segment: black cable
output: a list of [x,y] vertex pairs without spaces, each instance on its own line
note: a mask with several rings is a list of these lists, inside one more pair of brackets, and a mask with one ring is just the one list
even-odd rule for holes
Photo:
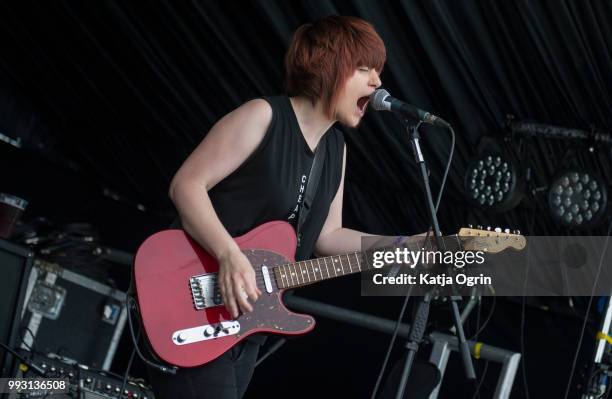
[[[530,399],[527,379],[526,364],[526,354],[524,338],[525,331],[526,309],[525,307],[526,303],[526,291],[530,266],[530,260],[529,256],[530,252],[530,246],[527,246],[527,251],[526,256],[527,262],[524,281],[523,285],[522,296],[521,321],[520,328],[520,338],[521,360],[521,371],[524,391],[526,399]],[[529,236],[533,235],[533,229],[536,217],[536,208],[534,207],[532,216],[530,219],[531,222],[528,227],[528,232]]]
[[146,358],[141,352],[138,346],[138,344],[134,335],[134,330],[131,315],[131,308],[132,306],[136,307],[135,299],[129,294],[126,299],[127,314],[128,318],[128,322],[130,330],[130,335],[136,352],[142,361],[148,365],[164,373],[175,374],[179,367],[173,366],[167,366],[156,363]]
[[22,326],[20,329],[21,334],[21,341],[28,351],[34,351],[33,346],[30,346],[25,340],[25,334],[26,332],[30,334],[32,338],[32,342],[34,342],[35,338],[35,336],[31,330],[26,326]]
[[[128,377],[136,351],[136,347],[135,345],[130,356],[126,370],[123,377],[123,382],[118,396],[116,397],[120,398],[123,394],[124,391],[127,384]],[[140,338],[141,332],[141,328],[139,328],[136,339],[136,342],[138,342]]]
[[[133,295],[135,291],[134,280],[134,273],[131,274],[129,287],[126,296],[126,300],[125,304],[127,312],[128,323],[130,330],[130,335],[136,352],[141,360],[146,364],[164,373],[175,375],[178,369],[176,366],[167,366],[149,360],[142,354],[139,348],[137,339],[135,338],[131,310],[134,309],[139,312],[138,305]],[[137,334],[140,336],[141,330],[141,325]]]
[[[476,332],[467,340],[473,340],[478,341],[478,336],[481,330],[481,324],[482,298],[480,295],[478,298],[478,307],[476,315]],[[477,379],[476,384],[476,388],[474,393],[472,399],[480,399],[480,388],[488,367],[488,360],[485,365],[485,369]]]
[[390,357],[401,323],[404,314],[411,295],[412,285],[410,285],[400,312],[400,316],[397,320],[385,357],[374,388],[372,394],[371,399],[375,399],[377,392],[379,388]]
[[567,399],[573,378],[573,376],[575,369],[582,342],[586,328],[586,325],[589,317],[588,317],[594,296],[594,294],[600,275],[604,257],[607,250],[608,244],[612,230],[612,220],[608,228],[606,240],[603,248],[594,282],[592,288],[591,294],[589,298],[583,321],[575,354],[573,360],[568,382],[565,392],[564,399]]
[[267,351],[256,360],[255,367],[259,366],[264,360],[277,351],[280,347],[286,343],[286,338],[278,338],[269,348]]
[[[492,296],[492,301],[491,308],[483,324],[478,328],[476,332],[469,340],[473,340],[477,341],[480,334],[486,327],[492,317],[494,313],[495,308],[496,304],[496,296]],[[473,398],[480,398],[480,390],[484,381],[488,367],[489,362],[486,359],[485,367],[479,379],[476,384],[475,394],[474,392]],[[479,301],[479,309],[477,315],[478,318],[480,318],[480,311],[481,313],[480,305]],[[478,327],[479,322],[477,322]]]
[[448,130],[450,131],[451,135],[451,143],[448,160],[446,165],[445,170],[436,201],[435,209],[437,213],[441,199],[445,186],[450,167],[454,153],[455,143],[455,133],[453,129],[449,126]]
[[484,381],[486,375],[488,370],[489,362],[488,360],[485,360],[485,363],[483,371],[481,375],[480,380],[477,384],[476,389],[473,396],[472,395],[472,399],[475,399],[480,398],[480,390]]
[[[407,293],[401,310],[397,319],[395,328],[393,333],[380,371],[374,388],[372,392],[371,399],[375,399],[377,393],[379,388],[390,357],[391,352],[396,339],[399,328],[404,317],[404,315],[412,290],[412,284]],[[448,158],[440,187],[436,201],[435,208],[435,212],[437,213],[448,175],[454,152],[455,142],[455,133],[450,125],[448,129],[451,134],[451,144]],[[426,242],[432,228],[430,225],[425,237],[425,242]],[[423,121],[419,121],[415,128],[417,131],[422,122]]]
[[480,328],[481,326],[482,305],[483,299],[482,301],[482,296],[478,295],[478,302],[476,316],[476,331],[469,340],[478,340],[478,336],[481,330]]
[[496,304],[496,296],[492,296],[492,303],[491,308],[485,320],[482,325],[477,331],[469,340],[477,340],[478,335],[485,329],[487,325],[490,321],[494,312]]
[[107,370],[98,369],[89,367],[88,370],[92,372],[98,373],[106,376],[110,376],[114,377],[118,379],[123,379],[124,376]]
[[525,314],[526,310],[525,308],[526,302],[526,298],[523,294],[521,305],[521,311],[520,334],[520,339],[521,361],[521,370],[523,386],[525,394],[526,399],[529,399],[529,393],[526,373],[526,354],[524,342],[525,318]]
[[26,359],[17,352],[7,345],[1,342],[0,343],[0,347],[4,348],[5,350],[11,354],[17,359],[19,360],[29,368],[42,377],[45,377],[45,371],[37,366],[33,363]]

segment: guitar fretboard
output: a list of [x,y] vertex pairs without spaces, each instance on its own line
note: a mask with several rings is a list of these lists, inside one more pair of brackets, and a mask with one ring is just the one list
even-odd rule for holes
[[[273,270],[275,278],[279,289],[292,288],[309,284],[328,279],[361,272],[373,268],[368,263],[362,252],[357,252],[353,253],[336,255],[276,266]],[[435,248],[433,236],[419,245],[416,243],[405,243],[397,247],[401,248],[405,247],[412,251],[426,250],[431,250]],[[456,235],[443,237],[444,250],[456,250],[460,248],[461,244]],[[390,247],[376,249],[378,250],[385,249],[389,249]]]
[[280,265],[274,268],[274,273],[279,289],[290,288],[345,275],[360,272],[367,269],[366,265],[361,253],[356,253],[332,256],[303,261],[284,265]]

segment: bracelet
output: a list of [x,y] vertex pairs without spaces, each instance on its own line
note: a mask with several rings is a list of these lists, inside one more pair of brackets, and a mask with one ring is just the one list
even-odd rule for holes
[[401,243],[406,237],[404,236],[398,236],[395,241],[394,244],[395,245],[397,245]]

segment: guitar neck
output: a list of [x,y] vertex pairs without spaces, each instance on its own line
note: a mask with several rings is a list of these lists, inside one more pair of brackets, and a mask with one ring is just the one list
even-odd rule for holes
[[274,268],[274,273],[277,283],[278,289],[292,288],[306,285],[336,277],[347,275],[369,269],[366,260],[361,252],[357,252],[349,254],[337,255],[281,265]]
[[[333,278],[360,272],[374,268],[368,262],[367,257],[364,252],[356,252],[340,255],[336,255],[280,265],[273,268],[274,275],[279,289],[284,289],[307,285]],[[433,236],[422,242],[420,245],[414,242],[410,243],[405,243],[400,246],[388,247],[382,247],[374,250],[381,250],[397,248],[406,248],[411,251],[419,251],[425,248],[430,249],[435,248],[435,242]],[[445,249],[451,250],[449,247],[449,242],[453,244],[452,250],[457,250],[457,245],[461,246],[456,236],[448,236],[443,239]]]

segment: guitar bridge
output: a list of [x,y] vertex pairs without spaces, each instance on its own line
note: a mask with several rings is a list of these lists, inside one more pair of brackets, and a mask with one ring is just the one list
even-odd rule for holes
[[200,310],[208,308],[222,305],[222,299],[217,284],[217,273],[209,273],[190,277],[189,283],[193,301],[196,310]]

